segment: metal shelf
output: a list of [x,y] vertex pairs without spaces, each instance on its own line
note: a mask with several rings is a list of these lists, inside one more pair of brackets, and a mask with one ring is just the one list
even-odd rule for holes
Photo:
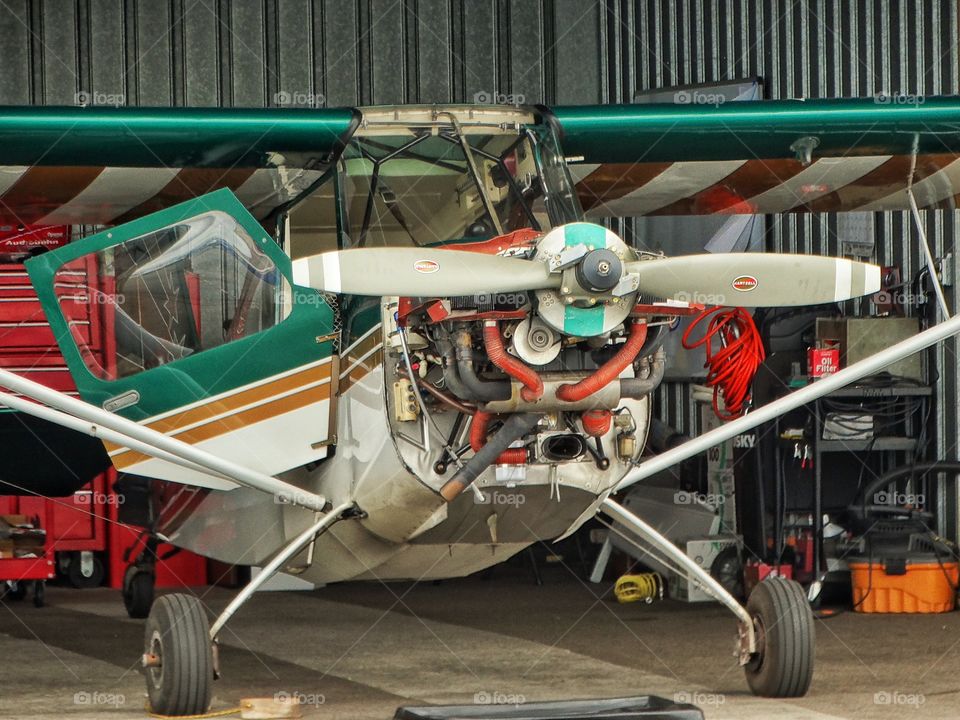
[[879,452],[886,451],[902,451],[907,452],[915,450],[917,445],[917,438],[905,437],[878,437],[873,439],[854,439],[820,440],[818,444],[820,452],[836,452],[845,451],[854,452],[875,451]]
[[932,387],[925,385],[901,385],[888,387],[850,386],[833,391],[826,398],[838,397],[857,398],[908,397],[920,397],[932,395]]

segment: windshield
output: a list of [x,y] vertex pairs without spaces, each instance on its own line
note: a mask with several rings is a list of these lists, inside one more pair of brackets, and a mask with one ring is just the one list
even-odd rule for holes
[[135,374],[273,327],[278,318],[278,304],[285,290],[279,270],[237,221],[222,211],[211,211],[65,263],[55,274],[55,287],[60,305],[87,366],[100,379],[114,379]]
[[472,158],[466,156],[460,139],[451,131],[442,131],[437,135],[426,129],[422,134],[402,137],[380,136],[354,138],[346,150],[341,164],[342,226],[351,246],[360,247],[430,245],[447,242],[483,240],[522,228],[542,229],[543,220],[534,213],[534,201],[543,194],[533,144],[526,133],[512,134],[467,135]]

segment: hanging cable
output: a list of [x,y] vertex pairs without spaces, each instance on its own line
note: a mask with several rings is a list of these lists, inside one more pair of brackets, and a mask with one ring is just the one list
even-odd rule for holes
[[[744,413],[751,400],[751,383],[758,368],[766,357],[761,337],[752,317],[745,309],[715,306],[705,310],[689,325],[682,337],[683,347],[689,350],[705,345],[707,374],[706,386],[713,388],[713,409],[716,415],[724,420],[733,420]],[[690,337],[695,327],[709,318],[709,324],[703,336],[698,340],[691,342]],[[720,348],[714,349],[714,337],[719,338]],[[723,410],[719,403],[722,396]]]

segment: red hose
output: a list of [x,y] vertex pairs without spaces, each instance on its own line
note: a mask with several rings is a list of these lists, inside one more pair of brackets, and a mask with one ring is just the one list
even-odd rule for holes
[[636,322],[631,325],[627,341],[621,345],[616,354],[599,368],[591,375],[575,384],[564,384],[557,389],[556,397],[563,401],[573,402],[581,400],[603,388],[620,375],[626,367],[632,363],[636,358],[646,340],[647,330],[645,322]]
[[587,410],[580,415],[585,434],[594,437],[601,437],[606,434],[610,430],[612,419],[610,410]]
[[[470,443],[474,452],[478,452],[486,443],[487,429],[493,414],[477,410],[473,416],[470,429]],[[506,450],[497,457],[496,464],[525,464],[527,460],[527,451],[523,448],[512,448]]]
[[520,361],[509,355],[505,350],[498,325],[494,322],[487,322],[483,329],[483,335],[486,352],[490,361],[508,375],[522,383],[524,387],[521,391],[521,397],[528,402],[532,402],[538,399],[543,395],[544,389],[543,381],[537,372]]
[[[692,349],[705,344],[707,376],[706,385],[713,388],[713,408],[716,415],[723,420],[732,420],[742,415],[751,399],[751,383],[758,368],[765,358],[765,352],[761,338],[751,315],[742,308],[728,308],[716,306],[703,311],[689,326],[682,337],[683,348]],[[696,326],[711,315],[713,316],[703,337],[695,342],[690,342],[689,337]],[[714,352],[712,340],[719,335],[721,348]],[[725,410],[720,409],[721,393]]]

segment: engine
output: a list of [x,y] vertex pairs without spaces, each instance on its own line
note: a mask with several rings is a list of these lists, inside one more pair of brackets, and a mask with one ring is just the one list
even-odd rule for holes
[[[621,262],[635,259],[633,252],[618,238],[600,253],[591,247],[592,263],[584,269],[582,246],[557,244],[557,232],[520,245],[481,243],[476,251],[505,253],[552,264],[572,280],[557,289],[467,295],[444,298],[400,298],[396,319],[401,332],[395,356],[399,365],[409,361],[409,369],[398,365],[393,395],[395,421],[414,421],[422,411],[471,415],[468,449],[474,453],[441,491],[450,500],[490,465],[591,462],[601,471],[610,468],[609,452],[628,463],[636,456],[636,423],[627,401],[643,399],[659,385],[664,371],[663,339],[672,319],[669,306],[639,305],[633,287],[620,294],[610,292],[623,280]],[[446,452],[433,468],[442,475],[454,459]]]

